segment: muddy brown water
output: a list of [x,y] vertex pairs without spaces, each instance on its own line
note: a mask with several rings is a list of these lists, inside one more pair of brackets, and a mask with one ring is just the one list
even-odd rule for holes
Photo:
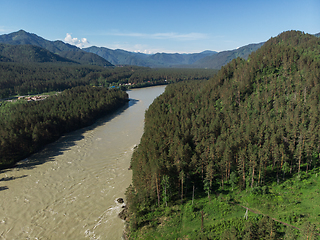
[[0,171],[0,239],[121,239],[125,223],[117,217],[123,206],[116,201],[117,198],[125,198],[124,193],[131,182],[132,172],[128,170],[132,153],[135,145],[139,144],[143,131],[145,111],[157,96],[164,92],[165,86],[158,86],[149,88],[135,89],[128,92],[131,100],[127,105],[112,115],[99,120],[92,126],[67,134],[54,143],[47,146],[46,148],[21,162],[14,168]]

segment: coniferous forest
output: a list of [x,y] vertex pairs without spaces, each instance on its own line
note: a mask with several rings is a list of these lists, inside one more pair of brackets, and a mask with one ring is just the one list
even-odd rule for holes
[[[238,58],[233,60],[218,71],[203,69],[154,69],[134,66],[108,67],[81,64],[71,61],[65,61],[45,53],[50,62],[42,62],[44,58],[39,50],[35,55],[34,63],[18,56],[0,56],[0,149],[0,168],[9,167],[68,132],[90,125],[98,118],[124,105],[129,100],[124,90],[134,87],[143,87],[169,83],[164,94],[155,100],[146,112],[144,134],[139,145],[134,150],[130,168],[133,172],[132,184],[127,190],[127,211],[124,215],[127,221],[126,235],[130,238],[155,239],[316,239],[320,236],[319,201],[320,149],[319,143],[320,81],[320,41],[317,37],[297,31],[289,31],[272,38],[246,59]],[[38,101],[16,100],[17,96],[42,93],[53,92],[46,100]],[[11,103],[4,98],[15,99]]]
[[15,95],[35,94],[53,91],[61,91],[72,87],[89,85],[94,86],[102,86],[106,87],[117,86],[125,86],[123,89],[135,87],[143,87],[155,85],[172,83],[187,80],[196,79],[194,80],[208,79],[215,74],[218,70],[200,69],[152,69],[148,68],[131,66],[117,67],[105,67],[89,65],[84,65],[65,63],[34,63],[30,64],[11,62],[0,62],[0,99]]
[[[162,84],[166,84],[193,79],[199,80],[210,79],[218,70],[194,69],[153,69],[133,66],[115,67],[106,67],[56,62],[36,62],[32,63],[20,62],[0,62],[0,100],[0,136],[0,168],[11,166],[18,161],[39,150],[46,144],[58,139],[63,134],[92,124],[98,117],[107,114],[124,105],[128,100],[128,95],[123,91],[130,88],[144,87]],[[43,101],[29,102],[25,100],[17,100],[18,96],[41,94],[46,95],[47,92],[57,92],[56,96],[51,96]]]
[[[243,216],[226,221],[226,213],[221,213],[220,223],[204,226],[202,222],[218,218],[221,210],[225,207],[227,212],[232,211],[243,191],[251,201],[260,201],[260,206],[266,198],[269,202],[267,209],[277,209],[285,212],[284,194],[296,192],[293,179],[312,187],[311,176],[318,176],[320,164],[320,118],[320,41],[317,37],[297,31],[289,31],[272,38],[246,60],[238,58],[221,68],[216,76],[207,81],[192,81],[174,84],[167,87],[165,93],[155,100],[146,113],[145,120],[145,129],[141,142],[135,150],[131,162],[131,168],[133,172],[132,185],[127,189],[128,211],[128,237],[146,236],[149,230],[154,236],[192,239],[295,239],[299,236],[303,239],[316,239],[319,234],[320,220],[318,215],[312,215],[316,206],[310,205],[310,214],[286,212],[282,219],[294,227],[285,226],[267,217],[257,217],[244,221]],[[187,223],[196,224],[195,219],[201,220],[201,228],[183,234],[182,229],[187,229]],[[280,186],[288,192],[275,194],[268,193],[271,186]],[[220,205],[212,215],[204,213],[205,209],[216,204]],[[175,227],[170,227],[170,219],[177,215],[178,222]],[[295,198],[287,197],[287,202],[297,206],[301,201],[301,195],[295,203],[290,202]],[[195,202],[197,196],[207,198],[208,202]],[[159,233],[162,229],[167,229],[167,233]],[[278,199],[276,204],[272,205],[274,199]]]
[[9,166],[42,148],[46,144],[57,140],[62,134],[90,125],[98,118],[124,105],[128,100],[128,95],[123,91],[114,89],[100,88],[88,86],[81,86],[70,89],[42,101],[15,103],[17,104],[2,103],[0,114],[1,119],[0,126],[0,157],[0,166],[3,167]]

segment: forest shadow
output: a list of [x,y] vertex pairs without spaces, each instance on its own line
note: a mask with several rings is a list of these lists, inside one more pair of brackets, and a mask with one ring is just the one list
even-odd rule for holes
[[[0,179],[0,182],[4,182],[13,180],[23,178],[29,176],[27,175],[23,175],[18,177],[10,176],[12,177],[7,177],[7,176]],[[0,188],[0,192],[1,191],[9,189],[7,186],[1,186]],[[4,169],[6,170],[2,170],[1,169],[0,174],[10,171],[9,169]]]
[[14,176],[9,177],[5,177],[0,179],[0,182],[5,181],[9,181],[21,178],[27,177],[29,175],[23,175],[19,177],[12,177]]
[[127,107],[130,107],[138,103],[139,101],[140,100],[133,99],[129,99],[129,103],[128,101],[129,106]]
[[[106,115],[101,117],[96,120],[90,125],[74,131],[67,133],[63,135],[57,140],[53,142],[46,145],[41,149],[27,158],[15,164],[12,168],[21,169],[27,169],[29,170],[34,168],[39,165],[41,165],[47,162],[54,161],[55,157],[62,155],[66,151],[71,149],[76,143],[84,138],[84,134],[88,131],[94,130],[96,128],[103,125],[118,116],[122,114],[126,110],[139,102],[139,100],[134,99],[130,99],[125,105]],[[8,167],[7,171],[11,170]],[[7,180],[13,180],[12,178]]]
[[5,186],[2,187],[0,187],[0,191],[7,190],[9,188]]

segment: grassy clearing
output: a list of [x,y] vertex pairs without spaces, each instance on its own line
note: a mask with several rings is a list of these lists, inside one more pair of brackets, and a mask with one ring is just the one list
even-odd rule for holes
[[[246,191],[242,191],[238,189],[231,190],[231,186],[225,185],[223,190],[219,189],[219,195],[211,195],[211,200],[206,197],[200,197],[194,200],[193,205],[191,200],[186,201],[183,205],[177,203],[167,207],[163,206],[156,208],[145,217],[148,223],[138,232],[133,232],[131,236],[134,239],[310,239],[319,239],[320,227],[320,178],[319,169],[314,169],[307,174],[301,173],[279,184],[274,183],[266,188],[257,187]],[[246,211],[248,217],[245,219]],[[249,208],[248,213],[245,207]],[[253,234],[250,238],[249,234]],[[258,235],[253,235],[260,232]],[[256,238],[253,236],[260,236]]]
[[[9,114],[12,110],[12,107],[17,104],[23,104],[27,103],[27,100],[23,98],[22,99],[18,99],[19,96],[17,94],[16,96],[12,96],[12,99],[10,100],[0,100],[0,116],[4,117]],[[52,92],[48,92],[40,94],[26,95],[24,97],[43,96],[48,97],[56,95],[62,92],[53,91]]]

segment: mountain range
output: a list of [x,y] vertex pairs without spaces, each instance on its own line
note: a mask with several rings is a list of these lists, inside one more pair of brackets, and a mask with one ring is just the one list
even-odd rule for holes
[[[8,34],[0,35],[0,43],[7,44],[7,45],[2,45],[2,50],[0,53],[1,57],[0,58],[1,60],[4,56],[6,61],[16,61],[21,62],[16,54],[12,54],[19,48],[15,47],[10,47],[9,45],[20,45],[24,46],[25,53],[29,54],[29,57],[34,56],[34,61],[39,60],[39,62],[55,62],[59,60],[63,62],[67,61],[76,63],[85,64],[90,64],[104,66],[112,66],[112,64],[103,58],[95,54],[84,51],[77,47],[60,41],[50,41],[38,36],[35,34],[29,33],[23,30],[22,30]],[[51,55],[47,52],[43,50],[40,51],[39,48],[30,48],[30,45],[42,48],[56,55],[56,56]],[[11,54],[14,59],[11,59],[5,52],[9,53],[11,49],[13,51]],[[28,47],[30,52],[27,53]],[[40,54],[45,56],[39,56]]]
[[[186,54],[181,54],[175,53],[173,54],[165,53],[147,54],[131,52],[119,49],[114,50],[103,47],[94,47],[85,48],[82,50],[89,52],[94,53],[104,58],[110,62],[115,65],[134,65],[148,67],[167,67],[190,68],[204,68],[219,69],[225,65],[233,59],[239,57],[247,59],[250,54],[258,49],[263,46],[264,42],[260,42],[262,43],[251,44],[232,50],[218,52],[214,51],[205,51],[200,53]],[[320,33],[314,35],[320,38]]]
[[102,47],[91,47],[83,49],[85,51],[91,52],[96,54],[104,58],[110,62],[115,65],[134,65],[148,67],[165,67],[188,68],[204,68],[219,69],[230,61],[235,58],[240,57],[247,59],[251,52],[255,51],[261,47],[264,43],[263,42],[256,44],[251,44],[234,50],[218,52],[212,51],[205,51],[200,53],[184,54],[180,54],[176,53],[172,54],[166,53],[147,54],[130,52],[118,49],[114,50]]
[[205,57],[210,56],[217,54],[217,52],[213,51],[206,51],[199,53],[188,54],[170,53],[165,53],[147,54],[132,52],[127,51],[119,49],[114,50],[103,47],[98,47],[92,46],[94,47],[85,48],[82,50],[89,52],[94,53],[104,58],[110,62],[115,65],[134,65],[148,67],[175,67],[178,65],[190,65],[201,59]]
[[211,56],[203,57],[205,58],[200,59],[194,63],[192,65],[197,68],[208,68],[219,69],[234,59],[238,57],[242,58],[247,59],[250,54],[260,48],[264,43],[263,41],[262,43],[254,44],[250,44],[243,47],[238,48],[238,49],[227,51],[223,51]]
[[[165,53],[147,54],[127,51],[119,49],[114,50],[103,47],[98,47],[94,46],[82,49],[59,40],[55,41],[50,41],[38,36],[35,34],[21,30],[8,34],[0,35],[0,50],[0,62],[21,62],[25,61],[38,62],[66,62],[84,64],[90,64],[103,66],[122,65],[132,65],[155,68],[204,68],[219,69],[235,58],[239,57],[247,59],[250,54],[260,48],[265,43],[250,44],[233,50],[217,52],[208,50],[198,53],[187,54],[171,53]],[[314,35],[319,37],[320,33]]]

